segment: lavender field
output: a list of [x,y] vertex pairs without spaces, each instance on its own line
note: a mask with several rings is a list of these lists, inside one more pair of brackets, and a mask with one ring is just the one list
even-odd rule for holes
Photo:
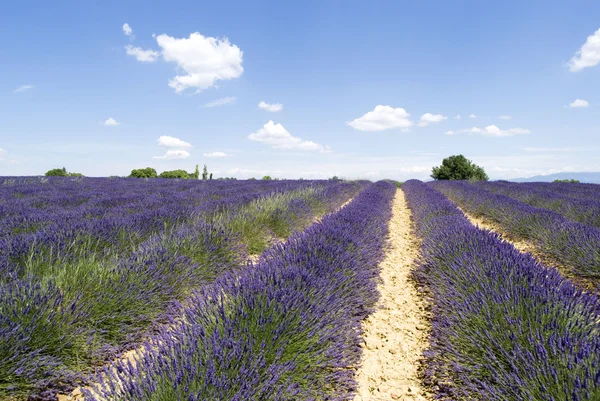
[[[0,400],[358,400],[357,371],[374,367],[363,358],[365,322],[381,309],[382,262],[391,252],[390,218],[406,212],[407,230],[416,240],[418,257],[405,284],[414,288],[413,296],[427,302],[426,342],[414,360],[394,351],[397,365],[412,368],[411,385],[403,395],[390,388],[368,390],[374,399],[441,400],[600,400],[600,230],[598,223],[600,185],[442,181],[430,183],[409,180],[399,188],[391,181],[295,180],[260,180],[234,181],[57,177],[0,177]],[[536,254],[522,253],[510,243],[513,238],[530,242]],[[385,353],[391,342],[402,342],[402,332],[394,332],[376,348]],[[494,231],[477,228],[472,222],[473,215],[494,224]],[[379,368],[400,374],[393,366]],[[402,318],[401,308],[391,314]]]

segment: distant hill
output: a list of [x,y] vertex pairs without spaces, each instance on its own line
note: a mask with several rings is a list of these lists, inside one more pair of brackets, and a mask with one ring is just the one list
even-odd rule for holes
[[557,179],[574,179],[578,180],[583,183],[591,183],[600,184],[600,172],[563,172],[546,175],[541,175],[525,178],[520,178],[509,180],[515,182],[551,182]]

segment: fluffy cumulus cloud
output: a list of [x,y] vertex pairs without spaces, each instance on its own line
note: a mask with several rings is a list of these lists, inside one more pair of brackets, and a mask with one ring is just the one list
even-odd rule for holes
[[262,143],[271,146],[275,149],[286,150],[313,151],[315,152],[326,153],[331,151],[329,147],[310,141],[303,140],[300,138],[292,136],[281,124],[276,124],[272,121],[268,121],[262,128],[248,136],[250,140]]
[[120,123],[116,120],[113,118],[111,117],[107,119],[102,123],[106,126],[118,126]]
[[571,72],[576,72],[588,67],[592,67],[598,65],[600,62],[600,28],[588,37],[586,41],[576,53],[569,62],[569,68]]
[[132,36],[133,32],[133,30],[132,29],[128,23],[124,23],[122,27],[122,29],[123,33],[127,36]]
[[585,100],[580,99],[576,99],[576,100],[572,102],[567,106],[570,108],[585,108],[589,107],[589,102]]
[[190,153],[188,151],[181,149],[170,149],[162,156],[155,156],[152,158],[157,159],[172,160],[181,159],[185,159],[189,157],[190,157]]
[[130,45],[125,46],[127,55],[135,57],[138,61],[143,62],[152,62],[156,61],[159,57],[160,53],[154,50],[149,49],[145,50],[139,47],[134,47]]
[[210,158],[223,158],[227,156],[227,154],[223,152],[217,151],[214,152],[204,153],[204,156]]
[[361,131],[381,131],[394,128],[399,128],[406,129],[413,125],[413,122],[409,120],[410,115],[404,108],[393,108],[390,106],[377,105],[374,110],[367,113],[361,117],[346,123],[350,126]]
[[203,105],[205,106],[202,107],[209,108],[210,108],[222,106],[229,104],[235,103],[237,99],[235,98],[237,97],[226,97],[218,99],[209,102]]
[[35,87],[35,85],[29,84],[25,85],[20,86],[13,91],[13,93],[18,93],[23,92],[32,89],[36,88]]
[[428,125],[432,123],[437,123],[447,119],[447,117],[439,114],[435,115],[430,113],[425,113],[420,117],[420,121],[417,126],[423,127]]
[[178,93],[190,88],[194,89],[198,92],[214,86],[218,80],[227,80],[240,77],[243,72],[242,62],[243,54],[239,47],[231,44],[227,38],[220,38],[206,37],[195,31],[187,38],[175,38],[164,34],[156,36],[156,40],[162,51],[162,56],[165,61],[175,63],[184,74],[178,75],[169,81],[169,85]]
[[509,120],[513,117],[508,115],[505,115],[497,117],[502,120]]
[[269,104],[263,101],[261,101],[258,105],[258,107],[264,110],[271,112],[278,112],[282,110],[283,109],[283,105],[278,103],[279,104]]
[[514,128],[503,130],[493,124],[484,128],[472,127],[472,128],[455,131],[447,131],[445,135],[452,135],[463,134],[463,133],[480,135],[492,137],[506,137],[524,134],[529,134],[531,130],[520,128]]
[[184,149],[192,147],[193,146],[189,143],[184,141],[178,138],[170,136],[160,136],[157,141],[158,145],[164,147],[171,148]]

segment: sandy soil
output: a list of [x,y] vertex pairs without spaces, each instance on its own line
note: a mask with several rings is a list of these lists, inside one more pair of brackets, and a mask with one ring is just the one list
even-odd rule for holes
[[419,246],[418,240],[411,229],[411,213],[407,206],[403,192],[398,189],[393,204],[393,214],[390,224],[390,248],[381,266],[381,282],[379,286],[381,297],[378,303],[376,312],[363,322],[364,340],[363,355],[361,365],[357,371],[358,391],[354,401],[397,400],[433,400],[432,396],[428,395],[420,383],[418,371],[424,350],[428,345],[429,323],[426,300],[420,297],[415,285],[410,278],[411,271],[415,266],[415,260],[418,256]]

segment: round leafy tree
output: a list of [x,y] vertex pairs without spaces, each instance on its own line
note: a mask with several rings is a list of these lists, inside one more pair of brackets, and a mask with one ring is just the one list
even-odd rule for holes
[[432,172],[431,177],[436,180],[480,180],[487,181],[488,177],[483,168],[473,163],[462,155],[453,155],[443,160],[441,166],[432,168]]

